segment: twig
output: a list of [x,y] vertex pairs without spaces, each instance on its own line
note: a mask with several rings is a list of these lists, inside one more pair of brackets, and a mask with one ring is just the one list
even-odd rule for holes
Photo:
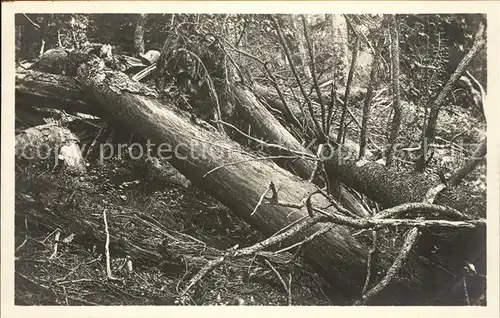
[[54,234],[55,233],[61,230],[58,228],[57,228],[54,230],[48,235],[47,236],[42,242],[43,243],[45,243],[48,239],[48,238]]
[[101,126],[94,139],[90,145],[86,153],[84,158],[87,159],[89,155],[93,150],[98,140],[106,130],[108,126],[109,125],[105,124]]
[[288,306],[292,306],[293,302],[292,301],[292,293],[291,289],[292,283],[292,274],[290,271],[289,275],[288,288]]
[[51,259],[56,258],[58,250],[58,245],[61,232],[59,231],[57,231],[55,235],[55,239],[54,248],[52,255],[48,258]]
[[418,229],[414,228],[409,230],[403,246],[399,254],[389,269],[386,274],[378,284],[363,295],[362,298],[354,303],[356,305],[364,305],[372,298],[385,288],[393,279],[398,273],[408,256],[410,251],[419,235]]
[[210,174],[220,169],[231,165],[235,165],[248,162],[255,161],[269,160],[280,159],[296,159],[299,157],[297,156],[269,156],[267,157],[261,157],[236,161],[227,163],[216,167],[204,174],[202,178],[204,178]]
[[[316,174],[319,167],[320,163],[321,162],[317,161],[315,162],[315,166],[310,176],[309,181],[310,182],[312,182]],[[318,147],[316,156],[317,156],[319,159],[323,151],[323,148],[324,144],[320,144]]]
[[29,237],[28,232],[28,220],[26,216],[24,219],[25,231],[26,231],[24,239],[22,243],[15,249],[15,253],[16,253],[25,245],[28,240]]
[[437,205],[428,203],[406,203],[382,211],[373,218],[379,219],[383,219],[390,218],[397,215],[404,213],[413,212],[436,212],[462,220],[471,220],[468,216],[463,214],[457,210],[450,207]]
[[67,306],[69,306],[68,297],[67,293],[66,288],[65,286],[62,286],[64,292],[65,298],[65,302]]
[[106,214],[106,209],[107,211],[106,207],[103,211],[103,217],[105,229],[106,237],[105,245],[106,263],[106,267],[107,275],[108,279],[113,280],[118,280],[118,278],[117,278],[112,275],[111,266],[110,254],[109,250],[110,238],[107,219]]
[[295,254],[298,254],[298,251],[307,243],[311,241],[318,236],[325,233],[329,231],[334,227],[337,226],[333,223],[330,224],[317,231],[305,239],[300,242],[298,242],[294,244],[281,249],[275,252],[277,254],[285,252],[292,249],[296,247],[300,247],[299,248]]
[[319,136],[322,142],[326,141],[326,136],[321,126],[318,122],[314,115],[314,113],[311,100],[310,99],[306,92],[296,69],[289,49],[284,38],[282,31],[274,16],[270,15],[269,16],[277,32],[280,43],[289,62],[291,70],[296,80],[302,94],[307,104],[310,115],[313,122],[316,128],[316,132]]
[[[290,292],[290,287],[288,286],[287,285],[280,274],[270,262],[266,259],[265,258],[265,262],[271,269],[276,275],[283,286],[285,291],[288,295],[292,294]],[[291,305],[290,300],[291,297],[289,295],[288,299],[289,297],[288,305]]]
[[40,29],[40,25],[39,25],[36,23],[30,18],[25,14],[23,12],[23,16],[38,30]]
[[363,295],[365,294],[368,287],[369,281],[370,281],[371,273],[372,256],[376,249],[377,238],[377,234],[375,230],[372,230],[372,246],[368,252],[367,257],[367,272],[365,282],[361,294]]
[[459,184],[481,161],[486,154],[487,150],[487,140],[485,137],[480,144],[474,152],[469,160],[461,167],[454,171],[453,175],[449,178],[448,182],[451,186],[455,186]]
[[39,58],[41,58],[44,53],[45,45],[45,40],[43,39],[42,38],[41,45],[39,53]]
[[229,254],[227,254],[223,257],[208,262],[190,281],[181,293],[181,296],[186,294],[188,290],[209,272],[213,269],[221,264],[228,259],[232,259],[251,255],[259,251],[277,244],[286,240],[297,234],[299,232],[314,225],[322,220],[324,216],[318,215],[311,218],[308,218],[302,222],[296,224],[283,233],[266,239],[251,246],[233,251]]
[[225,259],[225,257],[220,257],[220,258],[208,262],[208,264],[203,267],[189,282],[187,286],[185,287],[181,293],[181,296],[185,295],[189,290],[192,286],[193,286],[200,280],[210,271],[214,268],[223,263]]
[[304,216],[296,220],[285,226],[270,236],[271,237],[275,236],[281,233],[282,233],[291,227],[309,217],[308,215],[304,215]]
[[268,186],[261,196],[253,211],[250,214],[251,216],[256,213],[256,212],[258,208],[262,203],[264,199],[266,194],[272,189],[270,188],[272,187]]
[[463,280],[464,293],[466,302],[468,306],[469,305],[470,307],[470,301],[469,297],[467,284],[466,280],[466,276],[463,276],[462,280]]
[[238,132],[240,134],[249,139],[266,147],[281,150],[298,155],[303,156],[308,159],[314,160],[315,159],[314,155],[305,152],[295,151],[281,145],[268,143],[264,141],[251,136],[251,135],[245,133],[233,125],[224,121],[220,120],[218,122],[231,128]]
[[328,213],[320,209],[313,208],[314,211],[321,214],[327,220],[334,223],[360,229],[389,227],[400,226],[407,226],[421,228],[435,227],[458,228],[474,228],[486,225],[486,220],[482,219],[459,221],[436,220],[406,219],[382,219],[370,218],[356,219],[338,214]]
[[242,31],[236,43],[235,42],[235,46],[238,46],[244,35],[248,24],[249,24],[249,19],[246,19],[244,16],[243,20],[244,18],[244,23]]
[[66,297],[74,301],[80,302],[86,305],[91,305],[98,306],[99,304],[80,298],[72,296],[68,296]]

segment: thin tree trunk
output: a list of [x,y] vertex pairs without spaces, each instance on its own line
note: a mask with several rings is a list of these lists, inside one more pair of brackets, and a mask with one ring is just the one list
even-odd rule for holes
[[451,92],[456,82],[460,79],[461,75],[465,72],[467,67],[475,56],[482,50],[486,43],[486,38],[484,32],[484,25],[480,24],[475,36],[474,42],[470,50],[462,59],[457,67],[435,99],[431,102],[428,121],[422,143],[422,152],[416,163],[415,171],[423,171],[427,160],[426,155],[426,146],[433,142],[439,113],[442,105]]
[[345,19],[342,15],[332,14],[330,17],[330,22],[331,34],[333,45],[333,62],[335,63],[334,72],[335,80],[337,85],[342,86],[346,85],[348,65],[348,49],[347,45],[348,41],[348,30],[347,23]]
[[[352,55],[351,65],[349,71],[344,98],[344,103],[340,120],[338,133],[337,138],[337,143],[341,145],[344,136],[346,132],[344,131],[345,129],[344,124],[348,109],[349,105],[349,100],[352,83],[357,63],[358,54],[360,43],[359,35],[358,37],[356,33],[356,38],[355,45],[353,50]],[[351,27],[354,34],[355,30]]]
[[305,39],[304,30],[298,26],[300,23],[298,20],[298,15],[291,15],[293,27],[296,32],[295,37],[301,65],[304,73],[304,76],[307,82],[311,82],[312,78],[311,68],[308,66],[306,49],[304,43]]
[[369,82],[363,108],[363,114],[360,133],[360,145],[359,158],[363,158],[366,153],[368,126],[368,122],[370,117],[371,105],[372,101],[373,93],[377,86],[378,76],[378,70],[379,58],[378,45],[374,53],[372,62],[372,66],[370,74],[370,82]]
[[391,37],[391,60],[392,64],[391,73],[393,104],[394,113],[390,130],[388,143],[389,143],[387,152],[386,165],[391,167],[394,157],[394,147],[396,143],[400,128],[402,117],[402,109],[400,93],[400,89],[399,76],[400,72],[399,63],[399,35],[397,19],[395,15],[390,15],[389,25]]
[[326,137],[324,132],[321,126],[317,120],[314,115],[314,111],[312,105],[312,103],[301,81],[296,68],[293,62],[291,54],[279,25],[275,18],[271,15],[270,17],[278,34],[278,38],[284,51],[287,58],[290,64],[290,67],[299,87],[308,107],[312,122],[313,122],[316,129],[315,131],[318,136],[320,144],[321,143],[325,142],[327,138]]
[[134,36],[134,47],[136,55],[137,56],[139,56],[145,53],[145,49],[144,36],[145,30],[144,30],[147,19],[147,14],[139,14],[136,23],[135,31]]

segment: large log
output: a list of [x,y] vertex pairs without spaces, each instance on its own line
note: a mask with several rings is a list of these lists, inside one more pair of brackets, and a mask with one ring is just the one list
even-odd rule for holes
[[[132,82],[122,73],[100,71],[96,73],[81,73],[78,79],[84,91],[95,98],[104,109],[118,118],[133,131],[166,148],[174,149],[175,155],[171,160],[172,165],[196,185],[205,190],[262,233],[270,235],[306,215],[308,211],[263,203],[255,214],[250,215],[271,182],[275,184],[278,190],[280,200],[291,202],[298,202],[316,190],[315,186],[297,177],[273,163],[245,152],[239,145],[220,133],[191,123],[189,115],[179,110],[175,105],[168,101],[161,103],[157,100],[154,91],[139,83]],[[349,230],[337,225],[330,231],[314,240],[305,251],[306,256],[317,270],[343,294],[345,300],[358,296],[364,280],[366,247],[361,244],[351,235]],[[317,224],[296,238],[301,240],[322,228],[324,224]],[[312,202],[314,206],[326,206],[327,202],[322,196],[314,196]],[[225,166],[205,176],[210,170]],[[331,206],[329,211],[336,211]]]
[[[29,104],[35,103],[72,112],[80,112],[105,116],[103,111],[91,103],[78,88],[73,78],[40,72],[18,69],[16,73],[16,96],[18,103]],[[266,141],[278,144],[293,151],[309,153],[271,114],[266,108],[257,101],[252,91],[235,85],[234,92],[238,100],[239,113],[245,114],[245,120],[252,124]],[[288,160],[289,168],[304,179],[308,179],[314,169],[314,162],[309,160],[301,159],[297,160]],[[361,216],[367,216],[366,210],[351,193],[342,188],[340,194],[341,203],[350,210]]]
[[101,115],[102,113],[98,107],[92,107],[85,98],[79,89],[72,77],[63,76],[59,75],[30,70],[25,70],[21,68],[16,68],[16,89],[15,93],[16,99],[16,103],[40,105],[47,107],[61,109],[70,112],[75,112],[86,113],[96,115]]

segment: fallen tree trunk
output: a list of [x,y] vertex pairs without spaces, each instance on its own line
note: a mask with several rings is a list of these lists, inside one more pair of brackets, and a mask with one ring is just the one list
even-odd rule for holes
[[[298,202],[316,188],[309,183],[301,180],[276,166],[243,152],[239,146],[217,133],[191,124],[186,114],[180,111],[171,103],[162,104],[147,96],[154,97],[154,93],[137,84],[123,85],[129,80],[122,77],[118,81],[112,80],[118,74],[112,73],[97,80],[93,77],[80,77],[87,90],[96,96],[105,109],[116,116],[118,120],[130,126],[132,130],[159,142],[167,142],[178,151],[179,156],[173,158],[172,163],[193,182],[213,195],[252,225],[265,234],[271,234],[304,215],[307,212],[264,203],[254,215],[250,215],[271,180],[276,184],[279,190],[280,200]],[[344,297],[336,300],[340,303],[359,296],[365,273],[365,257],[369,247],[356,241],[346,229],[338,226],[315,239],[306,250],[308,259],[312,261],[318,271],[334,285],[341,289]],[[402,277],[390,285],[386,294],[375,299],[374,303],[389,304],[421,304],[431,300],[444,280],[438,280],[434,274],[435,266],[426,269],[424,264],[419,264],[418,260],[412,263],[413,275]],[[322,225],[317,225],[296,239],[303,238],[319,229]],[[202,157],[189,155],[192,150],[208,154]],[[229,164],[203,178],[206,173],[225,164]],[[316,197],[312,201],[314,205],[326,202]],[[434,276],[435,281],[429,283],[426,278]],[[118,89],[113,82],[121,83]],[[207,144],[214,147],[207,150]]]
[[15,138],[15,147],[16,159],[21,161],[42,160],[52,159],[57,166],[63,171],[76,174],[82,174],[86,173],[86,166],[78,144],[78,138],[72,132],[67,129],[54,124],[47,124],[29,128],[18,133]]
[[[103,73],[104,72],[82,74],[78,77],[83,89],[94,97],[105,110],[116,116],[133,131],[173,150],[175,154],[171,160],[172,165],[196,185],[211,194],[251,225],[264,234],[271,235],[307,214],[305,209],[298,210],[287,207],[263,203],[255,214],[250,215],[272,181],[279,190],[279,200],[291,202],[298,202],[316,190],[315,186],[293,175],[267,160],[250,155],[227,137],[216,132],[191,123],[188,115],[179,110],[171,102],[159,103],[155,98],[155,93],[140,83],[131,82],[124,74],[115,72]],[[362,286],[365,265],[364,256],[366,248],[355,239],[346,228],[336,225],[333,229],[311,242],[305,252],[315,269],[342,292],[346,300],[357,296]],[[296,239],[303,239],[321,229],[323,225],[318,224],[310,228]],[[327,206],[327,201],[322,197],[314,196],[311,203],[316,206]],[[330,212],[335,210],[330,206]]]
[[[76,85],[72,78],[53,74],[18,69],[16,76],[16,97],[19,102],[26,104],[42,104],[48,107],[52,107],[72,112],[80,112],[104,116],[102,110],[92,105]],[[234,90],[239,100],[239,112],[245,114],[247,121],[257,128],[264,140],[281,145],[289,150],[312,154],[301,145],[255,98],[251,91],[235,86]],[[308,179],[314,171],[314,161],[301,159],[287,160],[292,171],[303,178]],[[350,210],[361,216],[367,216],[366,210],[353,195],[341,188],[341,203]]]
[[[311,151],[300,144],[272,115],[256,98],[254,94],[249,90],[236,86],[232,89],[238,102],[236,104],[240,113],[244,115],[246,119],[252,126],[256,128],[258,136],[264,138],[264,140],[286,148],[293,152],[302,153],[306,153],[313,155]],[[298,155],[299,158],[287,160],[291,170],[304,179],[309,179],[316,169],[314,161],[305,159],[303,155]],[[342,185],[339,192],[339,199],[342,205],[360,217],[365,217],[370,216],[368,212],[354,196],[345,189]],[[321,170],[316,173],[321,173]]]
[[15,95],[17,103],[36,105],[42,105],[45,107],[61,109],[73,113],[79,112],[100,116],[102,113],[98,107],[92,107],[81,92],[75,82],[73,78],[59,75],[30,70],[25,70],[21,68],[16,68],[16,90]]
[[[238,215],[264,234],[270,235],[306,215],[307,211],[303,208],[299,210],[281,205],[275,205],[264,202],[254,214],[254,209],[271,182],[275,183],[280,202],[297,202],[307,197],[316,190],[315,186],[298,178],[274,164],[245,152],[236,144],[216,131],[191,124],[188,115],[178,109],[170,102],[159,103],[155,98],[155,92],[141,84],[132,82],[123,74],[116,72],[105,72],[85,67],[80,67],[79,78],[83,90],[89,93],[110,113],[114,115],[133,130],[155,142],[164,143],[175,149],[171,164],[198,186],[214,196]],[[320,274],[341,292],[343,300],[358,298],[365,276],[365,262],[364,257],[369,248],[354,238],[348,229],[342,226],[335,226],[330,230],[314,239],[304,251],[306,257]],[[437,286],[443,282],[442,277],[435,273],[435,267],[426,265],[416,257],[412,262],[411,275],[405,275],[393,282],[385,296],[380,296],[377,300],[387,304],[414,304],[423,303],[434,295]],[[317,224],[298,235],[295,240],[301,240],[321,229],[324,225]],[[327,201],[324,197],[313,196],[310,204],[319,207],[328,206]],[[330,213],[342,213],[332,207],[326,207]],[[429,277],[437,279],[432,281]]]

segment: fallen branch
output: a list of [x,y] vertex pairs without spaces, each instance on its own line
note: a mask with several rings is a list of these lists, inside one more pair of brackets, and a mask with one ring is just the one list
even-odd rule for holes
[[367,303],[367,302],[381,291],[390,283],[400,270],[408,256],[410,251],[417,239],[419,235],[418,229],[414,228],[409,230],[403,246],[401,251],[392,265],[389,269],[384,277],[378,284],[363,295],[362,298],[354,303],[356,305],[363,305]]
[[58,250],[58,245],[61,232],[58,230],[55,235],[55,241],[54,248],[53,252],[49,258],[49,259],[53,259],[57,256]]
[[113,280],[118,280],[118,278],[117,278],[112,275],[111,266],[110,254],[109,250],[110,238],[106,213],[106,209],[104,209],[103,212],[103,217],[105,229],[106,237],[105,245],[106,263],[106,267],[107,275],[108,279]]

